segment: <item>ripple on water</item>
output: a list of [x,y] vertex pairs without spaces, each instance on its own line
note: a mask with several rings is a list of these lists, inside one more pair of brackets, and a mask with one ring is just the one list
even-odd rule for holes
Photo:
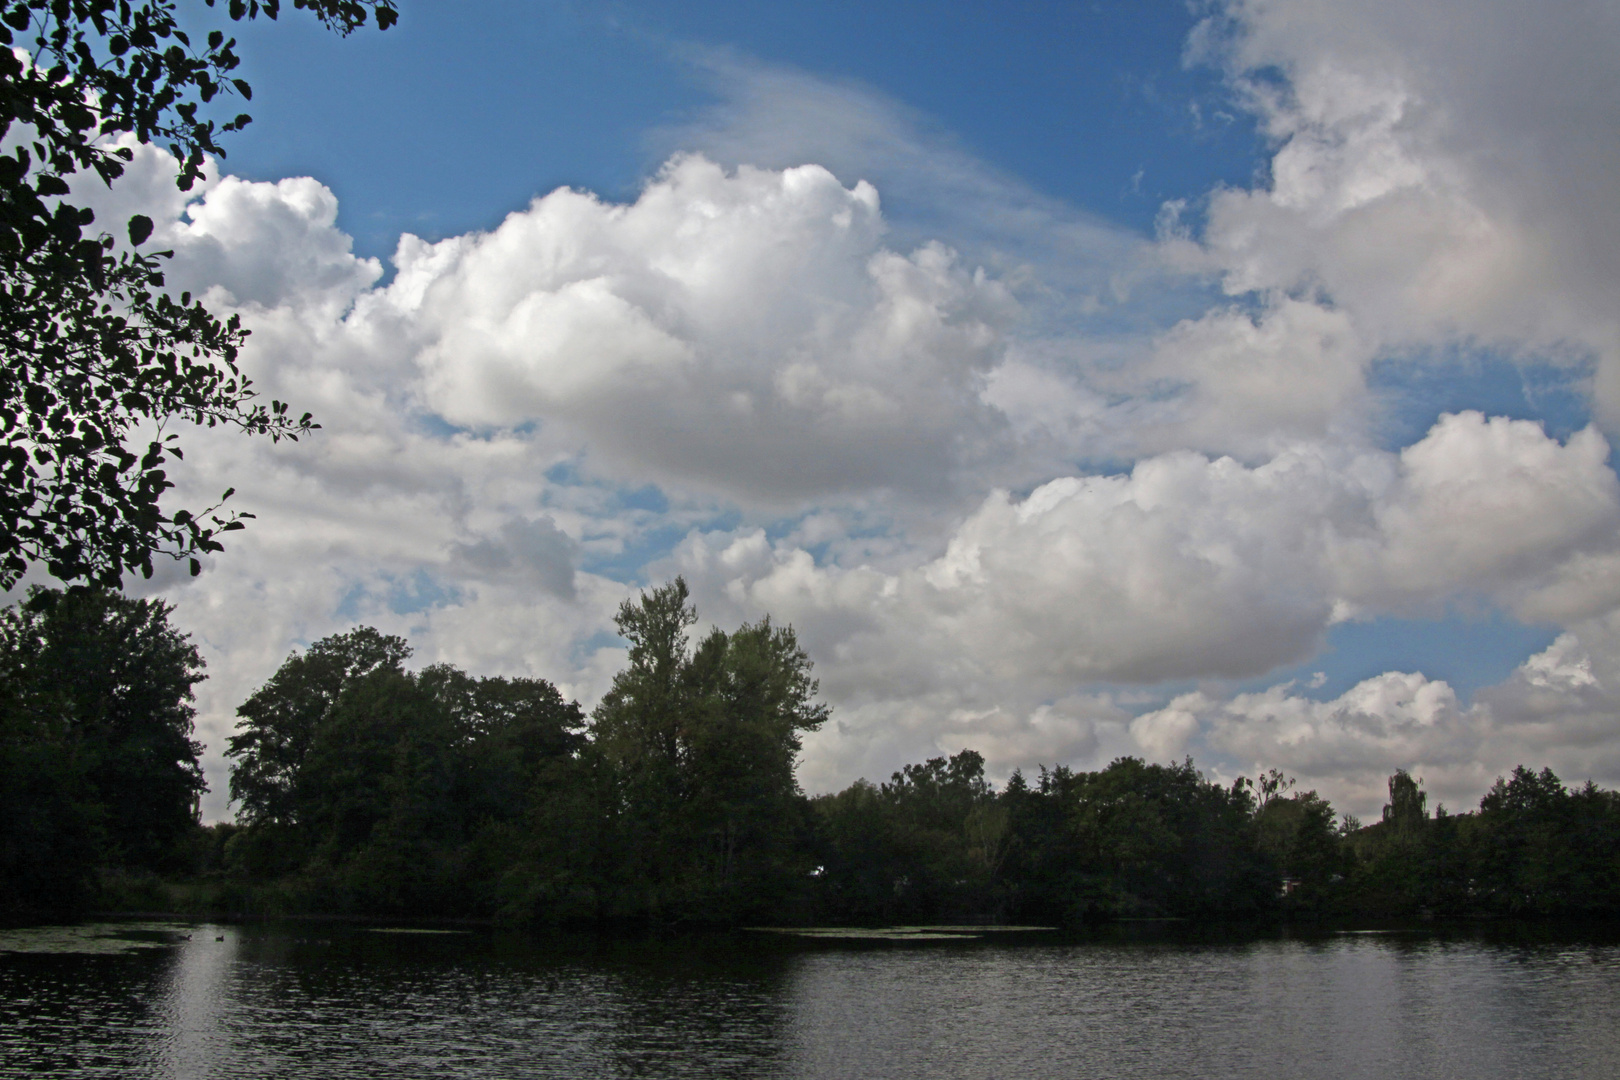
[[422,934],[307,926],[239,928],[143,923],[6,931],[0,940],[0,1076],[461,1077],[990,1077],[994,1076],[1239,1077],[1283,1073],[1293,1077],[1610,1077],[1620,1054],[1620,950],[1605,942],[1501,943],[1418,935],[1194,943],[1164,941],[968,940],[965,926],[923,946],[743,935],[669,943],[567,938],[540,940],[478,932]]

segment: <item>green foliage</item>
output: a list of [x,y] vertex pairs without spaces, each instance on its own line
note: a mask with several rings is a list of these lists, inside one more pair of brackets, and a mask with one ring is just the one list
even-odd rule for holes
[[1537,774],[1521,766],[1507,779],[1499,778],[1482,800],[1480,810],[1466,837],[1472,852],[1474,899],[1483,908],[1501,914],[1584,914],[1613,913],[1620,898],[1620,793],[1603,791],[1589,782],[1577,791],[1569,791],[1549,768]]
[[1283,877],[1289,906],[1297,911],[1319,911],[1330,901],[1334,891],[1354,865],[1338,831],[1332,805],[1312,791],[1281,798],[1272,798],[1256,810],[1254,824],[1257,847]]
[[1421,830],[1428,817],[1426,806],[1426,795],[1421,791],[1420,781],[1414,780],[1406,770],[1398,769],[1390,778],[1388,784],[1391,802],[1383,808],[1383,821],[1396,832],[1410,832]]
[[552,763],[568,760],[582,748],[581,712],[549,683],[535,679],[475,678],[444,664],[413,673],[402,668],[411,651],[405,641],[362,627],[314,643],[304,654],[295,654],[238,709],[240,721],[226,753],[233,758],[232,791],[244,829],[230,841],[230,855],[239,871],[261,878],[302,874],[327,905],[343,910],[447,914],[476,905],[487,911],[495,892],[467,870],[479,858],[491,873],[495,851],[512,854],[505,837],[529,817],[536,784]]
[[1275,769],[1224,788],[1203,778],[1190,761],[1165,766],[1125,757],[1094,773],[1043,767],[1035,785],[1016,772],[1000,793],[986,778],[984,758],[971,749],[905,766],[882,785],[863,781],[807,801],[793,778],[802,735],[828,719],[793,631],[767,620],[690,641],[697,615],[680,578],[623,604],[617,616],[629,659],[588,722],[544,680],[475,678],[443,664],[407,673],[408,645],[365,627],[324,640],[292,658],[241,707],[233,785],[244,825],[225,845],[227,862],[260,880],[263,902],[370,913],[488,915],[519,923],[576,921],[653,923],[1010,921],[1073,924],[1124,917],[1277,918],[1612,912],[1620,907],[1620,796],[1591,787],[1570,793],[1550,774],[1520,770],[1491,790],[1477,815],[1428,815],[1421,782],[1397,770],[1383,819],[1366,830]]
[[1159,766],[1124,757],[1095,774],[1044,768],[1034,789],[1017,773],[999,795],[984,778],[981,755],[966,749],[961,754],[906,767],[880,788],[865,782],[814,801],[825,843],[824,900],[834,917],[873,922],[983,918],[1075,922],[1126,915],[1243,916],[1267,910],[1276,886],[1275,867],[1255,845],[1254,804],[1245,787],[1226,789],[1203,780],[1191,765]]
[[1051,791],[1065,811],[1055,849],[1076,858],[1083,885],[1070,902],[1069,917],[1100,915],[1229,916],[1249,914],[1261,909],[1272,888],[1272,869],[1256,857],[1251,822],[1254,804],[1244,787],[1225,788],[1203,780],[1190,761],[1172,767],[1124,757],[1097,773],[1043,776],[1042,791]]
[[824,903],[834,918],[870,922],[905,922],[937,917],[970,918],[998,908],[997,874],[1008,847],[1010,814],[985,779],[983,757],[966,748],[958,754],[904,767],[880,787],[861,781],[841,793],[816,798],[814,805],[825,842],[823,872],[819,880]]
[[238,710],[238,731],[228,739],[227,756],[237,759],[231,770],[230,790],[240,818],[247,824],[296,824],[299,813],[298,779],[317,729],[326,721],[345,686],[376,671],[399,671],[412,652],[404,639],[381,634],[368,626],[317,641],[302,655],[294,654]]
[[1556,915],[1611,916],[1620,911],[1620,794],[1520,768],[1491,787],[1475,814],[1428,813],[1421,781],[1398,769],[1382,819],[1366,829],[1276,770],[1223,787],[1204,778],[1189,761],[1167,766],[1124,757],[1093,773],[1042,767],[1034,785],[1017,772],[998,793],[973,749],[905,766],[880,785],[864,781],[807,801],[793,775],[802,737],[829,718],[793,630],[766,620],[689,640],[697,615],[680,578],[626,603],[618,613],[629,661],[590,718],[544,679],[472,676],[444,663],[410,672],[408,643],[363,626],[292,654],[242,705],[228,752],[240,822],[205,829],[194,822],[201,785],[190,700],[202,663],[163,605],[97,590],[39,591],[0,615],[0,913],[103,902],[262,914],[316,911],[399,916],[493,917],[517,923],[631,920],[646,923],[1018,921],[1069,924],[1142,916],[1197,919]]
[[97,869],[164,870],[180,868],[194,826],[196,799],[205,788],[192,735],[192,687],[202,679],[202,661],[188,639],[167,623],[172,608],[158,601],[133,600],[105,591],[78,589],[65,592],[34,588],[24,602],[0,612],[0,908],[44,908],[83,903],[91,896]]
[[1549,768],[1537,773],[1521,766],[1494,784],[1475,813],[1450,815],[1442,808],[1428,818],[1419,784],[1401,770],[1390,778],[1391,801],[1380,823],[1350,834],[1346,840],[1355,853],[1355,868],[1338,906],[1341,911],[1381,915],[1555,916],[1611,916],[1620,910],[1620,793],[1602,790],[1591,783],[1570,791]]
[[616,793],[607,809],[624,847],[620,884],[630,904],[659,912],[680,888],[677,880],[685,864],[682,842],[683,810],[687,793],[682,758],[688,752],[691,696],[687,630],[696,620],[696,612],[689,607],[685,581],[681,579],[621,605],[615,622],[629,646],[627,667],[619,673],[592,716],[592,739],[612,773]]
[[364,627],[320,641],[291,658],[243,704],[229,750],[242,829],[225,846],[236,872],[328,909],[371,912],[496,915],[517,922],[589,919],[726,922],[747,916],[776,917],[810,892],[812,821],[793,774],[802,734],[825,721],[808,660],[791,629],[764,620],[728,634],[715,629],[693,650],[686,632],[697,618],[680,579],[623,605],[618,624],[630,646],[629,661],[586,726],[580,709],[542,679],[476,678],[444,664],[409,673],[407,643]]
[[[235,41],[216,29],[194,44],[177,19],[174,0],[3,0],[0,4],[0,136],[10,137],[13,150],[0,156],[0,373],[0,588],[10,588],[36,559],[60,580],[117,585],[128,570],[151,576],[157,553],[188,560],[193,575],[201,570],[196,555],[220,550],[219,534],[241,528],[246,515],[162,510],[168,461],[182,456],[172,424],[227,425],[249,434],[294,439],[315,427],[308,413],[294,420],[283,402],[260,403],[235,362],[246,333],[234,317],[223,323],[187,294],[177,300],[165,293],[161,262],[170,252],[142,253],[154,223],[138,214],[123,227],[132,250],[120,251],[112,233],[92,231],[94,212],[65,201],[72,175],[92,171],[107,185],[121,176],[133,153],[118,137],[166,144],[179,163],[178,186],[188,191],[201,176],[206,154],[224,155],[215,137],[248,124],[245,113],[217,125],[200,110],[221,95],[252,96],[249,84],[231,74],[239,65]],[[392,0],[293,0],[340,34],[373,17],[384,29],[398,17]],[[232,21],[279,14],[279,0],[229,0]]]
[[621,907],[642,908],[662,919],[704,918],[767,908],[790,899],[808,866],[796,834],[808,828],[807,807],[793,775],[801,734],[824,723],[828,709],[812,701],[818,686],[810,676],[811,664],[790,627],[774,627],[768,618],[728,634],[716,628],[692,651],[685,631],[697,621],[683,579],[678,579],[621,606],[616,623],[630,645],[629,661],[593,715],[591,739],[615,779],[618,794],[610,809],[623,860]]

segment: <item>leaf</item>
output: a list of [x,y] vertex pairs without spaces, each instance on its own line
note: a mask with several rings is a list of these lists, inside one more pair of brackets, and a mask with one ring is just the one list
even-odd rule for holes
[[128,229],[129,238],[133,246],[138,246],[145,242],[151,235],[154,229],[153,221],[147,215],[137,214],[129,218]]

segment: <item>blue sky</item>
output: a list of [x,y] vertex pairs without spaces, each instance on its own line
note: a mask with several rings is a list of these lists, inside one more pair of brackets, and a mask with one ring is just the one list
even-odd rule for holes
[[143,154],[113,201],[146,206],[177,253],[173,277],[255,329],[246,362],[263,389],[316,412],[324,434],[293,449],[204,442],[180,488],[199,497],[230,482],[259,520],[197,580],[156,582],[204,645],[213,675],[200,701],[215,815],[225,813],[220,749],[234,707],[292,649],[362,621],[411,636],[421,661],[548,677],[590,706],[622,660],[610,615],[633,590],[684,573],[707,623],[773,617],[795,624],[815,661],[836,720],[807,743],[800,777],[814,791],[974,745],[998,775],[1044,763],[1093,768],[1120,754],[1195,761],[1221,778],[1276,765],[1364,816],[1395,767],[1417,770],[1449,805],[1471,805],[1495,775],[1520,763],[1620,781],[1620,487],[1610,447],[1620,408],[1620,227],[1612,207],[1620,21],[1609,4],[1265,0],[1143,4],[406,3],[397,29],[335,40],[293,13],[240,34],[255,121],[190,201],[164,189],[162,157]]
[[1267,160],[1252,121],[1235,109],[1217,71],[1182,64],[1185,38],[1198,20],[1184,3],[1001,4],[831,3],[808,5],[490,2],[471,20],[465,5],[431,0],[413,6],[396,29],[338,40],[295,17],[245,33],[245,74],[256,88],[253,132],[229,147],[231,171],[259,180],[306,173],[319,177],[341,198],[344,225],[365,253],[388,255],[399,232],[410,230],[433,239],[496,224],[505,214],[559,185],[575,185],[615,198],[631,197],[669,149],[659,131],[699,114],[717,98],[693,56],[713,49],[871,88],[917,110],[969,152],[1059,200],[1147,232],[1165,199],[1198,197],[1218,183],[1246,184]]

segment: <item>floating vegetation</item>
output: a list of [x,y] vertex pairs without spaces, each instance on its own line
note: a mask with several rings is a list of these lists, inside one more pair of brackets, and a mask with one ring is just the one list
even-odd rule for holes
[[870,928],[852,927],[749,927],[750,931],[819,940],[872,941],[927,941],[979,939],[988,934],[1018,932],[1045,932],[1057,929],[1049,926],[949,925],[932,926],[899,926]]
[[131,922],[127,923],[97,923],[0,929],[0,953],[111,955],[174,947],[190,939],[192,927],[172,923]]

